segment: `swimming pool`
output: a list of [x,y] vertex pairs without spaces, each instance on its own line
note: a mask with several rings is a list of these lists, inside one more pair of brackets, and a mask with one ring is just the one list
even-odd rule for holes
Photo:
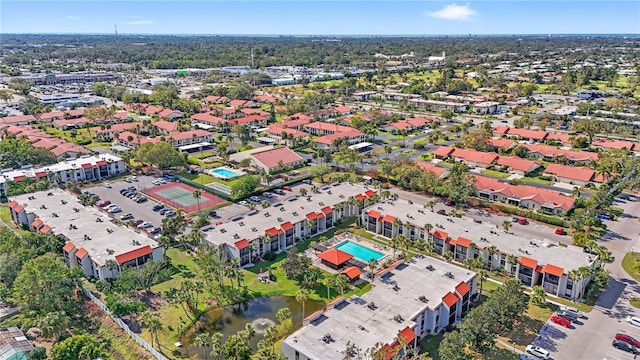
[[242,174],[231,169],[224,167],[221,167],[210,170],[210,174],[216,177],[223,179],[231,179],[239,176],[242,175]]
[[362,261],[367,262],[372,259],[379,260],[386,256],[385,254],[354,242],[347,240],[335,246],[335,248],[350,254]]

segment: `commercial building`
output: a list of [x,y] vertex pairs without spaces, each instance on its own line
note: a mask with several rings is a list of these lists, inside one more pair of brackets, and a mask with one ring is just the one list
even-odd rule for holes
[[375,191],[368,189],[361,185],[348,183],[335,183],[331,185],[315,186],[300,185],[295,188],[305,187],[308,191],[306,196],[302,196],[297,192],[292,192],[286,200],[272,204],[270,208],[251,210],[244,214],[233,217],[227,222],[217,226],[206,233],[205,240],[224,249],[229,258],[239,258],[241,266],[249,265],[267,252],[276,253],[291,247],[303,239],[325,232],[333,227],[344,218],[359,214],[364,206],[365,201],[375,195]]
[[123,268],[130,266],[140,266],[149,261],[161,261],[164,257],[164,249],[154,240],[147,236],[117,224],[105,213],[93,207],[84,207],[75,196],[61,189],[52,189],[39,192],[17,196],[11,199],[9,206],[13,222],[39,232],[54,235],[65,240],[63,253],[66,264],[70,267],[80,267],[85,274],[100,279],[115,278]]
[[371,349],[383,359],[391,359],[394,355],[401,359],[411,349],[416,349],[418,340],[426,335],[439,333],[446,326],[455,324],[460,321],[462,313],[468,310],[472,298],[476,293],[476,273],[429,257],[415,257],[406,263],[399,262],[375,275],[372,290],[361,296],[353,296],[347,299],[339,298],[328,304],[327,309],[316,312],[304,319],[304,326],[282,342],[282,352],[288,360],[341,360],[348,356],[347,352],[350,345],[355,346],[363,352]]
[[464,263],[466,259],[481,258],[488,270],[503,269],[512,276],[520,279],[527,286],[541,285],[551,294],[572,299],[579,298],[590,280],[590,276],[582,276],[576,279],[571,279],[569,274],[582,268],[595,268],[597,256],[583,252],[583,249],[572,245],[563,245],[547,239],[531,239],[503,231],[492,224],[478,223],[469,218],[455,218],[429,211],[421,205],[417,205],[404,200],[398,200],[367,207],[362,214],[362,223],[368,231],[390,238],[402,235],[413,241],[421,239],[435,244],[433,252],[442,256],[450,250],[453,254],[453,261]]

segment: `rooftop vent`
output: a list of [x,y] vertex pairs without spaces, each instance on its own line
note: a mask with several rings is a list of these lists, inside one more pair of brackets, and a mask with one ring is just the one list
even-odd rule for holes
[[420,296],[419,299],[421,301],[424,303],[428,303],[429,300],[423,295],[424,296]]
[[40,209],[46,209],[46,207],[44,204],[40,206]]
[[74,230],[78,228],[73,224],[69,224],[69,230]]
[[100,223],[103,222],[102,218],[98,217],[96,218],[96,222]]
[[358,325],[358,329],[363,330],[364,332],[365,328],[363,325],[362,325]]
[[433,265],[429,264],[430,265],[426,266],[426,269],[430,271],[434,271],[435,269]]
[[79,213],[80,209],[74,207],[73,210],[73,211],[77,213],[78,211]]
[[48,192],[47,195],[48,196],[52,196],[55,195],[51,192]]
[[253,227],[251,229],[252,232],[257,232],[258,231],[257,228]]
[[68,204],[66,203],[68,202],[63,199],[60,200],[62,205]]
[[451,279],[454,279],[455,277],[451,272],[447,272],[446,271],[445,276]]
[[226,233],[226,229],[222,228],[220,230],[221,233]]
[[330,334],[326,334],[322,337],[322,341],[325,343],[327,343],[334,342],[334,341],[331,335]]
[[108,249],[106,250],[109,255],[113,255],[115,251],[112,249]]
[[375,310],[377,307],[374,302],[369,302],[371,303],[367,304],[367,307],[372,310]]
[[239,224],[239,226],[244,226],[245,225],[244,222],[240,221]]
[[92,239],[89,235],[85,234],[83,238],[85,239],[83,240],[91,240]]
[[60,216],[56,213],[52,213],[52,217],[56,218]]
[[36,198],[33,196],[28,196],[28,200],[33,200]]
[[112,233],[113,233],[114,230],[109,228],[106,229],[107,233],[111,234]]
[[400,287],[396,284],[395,283],[392,289],[397,292],[400,290]]
[[402,316],[398,314],[393,317],[393,321],[394,320],[399,323],[403,322],[404,320]]
[[279,217],[278,216],[277,221],[280,222],[284,221],[283,218]]
[[323,202],[319,202],[320,207],[321,206],[324,206],[326,204]]
[[139,241],[134,239],[133,241],[132,239],[132,245],[140,245],[140,242]]
[[236,232],[233,236],[234,239],[239,239],[240,238],[238,234]]
[[294,216],[298,216],[298,214],[295,210],[292,214]]

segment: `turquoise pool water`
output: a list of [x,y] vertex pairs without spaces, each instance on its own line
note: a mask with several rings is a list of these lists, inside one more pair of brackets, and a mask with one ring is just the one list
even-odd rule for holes
[[385,254],[354,242],[347,240],[335,246],[335,248],[350,254],[362,261],[367,262],[372,259],[379,260],[385,256]]
[[220,176],[220,177],[229,178],[237,177],[239,175],[238,174],[230,170],[217,168],[218,169],[213,169],[212,172]]

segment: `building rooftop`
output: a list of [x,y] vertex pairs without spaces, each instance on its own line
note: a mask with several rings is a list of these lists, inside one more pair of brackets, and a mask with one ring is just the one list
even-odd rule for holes
[[0,328],[0,359],[27,359],[27,356],[34,348],[27,338],[24,335],[18,327]]
[[501,252],[520,257],[524,256],[536,259],[540,265],[551,264],[562,267],[566,272],[588,265],[593,261],[593,256],[583,252],[582,248],[571,245],[561,246],[557,242],[542,238],[529,238],[510,233],[506,233],[501,229],[496,229],[495,224],[485,223],[477,223],[468,217],[458,218],[437,214],[414,204],[410,204],[405,200],[401,199],[390,203],[383,203],[370,207],[364,211],[372,210],[384,216],[391,215],[398,218],[404,222],[408,221],[422,229],[426,223],[434,226],[432,231],[446,232],[451,239],[466,238],[474,242],[478,250],[494,245]]
[[[295,186],[292,192],[287,192],[288,198],[280,202],[281,206],[272,206],[277,203],[266,209],[259,207],[252,211],[248,209],[244,215],[233,217],[236,221],[229,221],[217,226],[206,233],[206,240],[217,245],[227,244],[231,245],[241,239],[253,240],[261,236],[272,227],[280,228],[283,223],[289,222],[293,224],[307,219],[306,214],[322,212],[322,208],[333,207],[339,203],[345,202],[352,196],[365,193],[368,189],[362,185],[346,183],[338,183],[333,185],[319,186],[317,194],[310,191],[310,186],[306,185]],[[307,197],[301,196],[297,190],[304,186],[308,191]],[[307,201],[308,197],[312,201]]]
[[[468,282],[475,276],[474,272],[428,257],[423,258],[414,258],[405,263],[396,265],[395,269],[382,274],[375,279],[373,289],[360,297],[353,296],[341,303],[337,302],[334,308],[326,311],[283,341],[308,357],[315,359],[342,360],[348,341],[364,350],[386,343],[392,343],[399,333],[407,327],[413,328],[415,323],[413,319],[426,308],[434,309],[442,304],[447,295],[454,291],[463,282]],[[324,343],[322,339],[328,333],[334,341]],[[426,269],[430,264],[433,270]]]
[[50,226],[53,235],[63,235],[79,249],[85,249],[94,261],[99,265],[104,265],[107,260],[115,260],[118,255],[146,246],[158,247],[158,243],[145,235],[136,232],[128,228],[114,224],[109,216],[95,208],[83,206],[75,196],[61,189],[52,189],[34,193],[21,195],[11,198],[25,208],[27,214],[34,214],[36,218],[40,218],[46,226]]

